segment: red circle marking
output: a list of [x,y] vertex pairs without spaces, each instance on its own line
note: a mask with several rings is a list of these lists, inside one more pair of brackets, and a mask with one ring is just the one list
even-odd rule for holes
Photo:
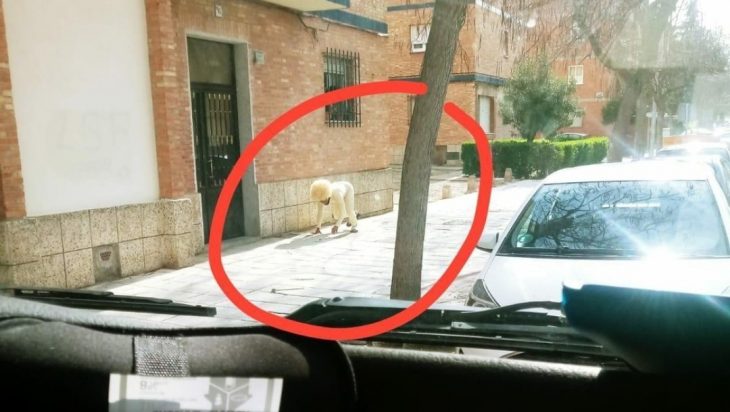
[[223,267],[221,250],[224,222],[234,193],[248,166],[263,147],[279,133],[298,119],[324,106],[358,97],[391,93],[423,95],[427,90],[427,85],[421,82],[399,81],[383,81],[362,84],[332,91],[311,98],[297,105],[270,123],[248,144],[226,179],[215,207],[210,230],[209,247],[209,262],[214,278],[227,298],[245,314],[262,323],[281,330],[308,337],[327,340],[349,340],[362,339],[388,332],[409,322],[429,308],[442,295],[455,279],[475,248],[485,226],[493,181],[492,176],[492,159],[487,137],[477,122],[454,103],[448,102],[444,105],[444,111],[471,134],[475,141],[480,161],[481,176],[474,220],[465,240],[444,273],[426,294],[402,311],[385,319],[365,325],[341,328],[317,326],[284,318],[262,309],[250,302],[234,286]]

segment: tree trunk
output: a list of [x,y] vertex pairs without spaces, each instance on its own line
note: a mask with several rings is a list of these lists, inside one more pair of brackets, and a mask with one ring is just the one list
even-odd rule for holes
[[[646,83],[650,78],[645,75],[646,68],[657,67],[657,59],[661,36],[670,24],[670,19],[676,8],[678,0],[658,0],[651,2],[636,1],[632,7],[637,15],[630,19],[628,14],[623,17],[624,21],[616,22],[614,36],[619,38],[626,23],[630,21],[638,22],[640,31],[638,39],[641,45],[637,53],[638,63],[635,68],[619,68],[611,58],[611,45],[602,43],[597,34],[601,31],[585,19],[586,11],[595,6],[590,0],[574,1],[573,18],[577,17],[576,23],[589,42],[593,51],[604,66],[613,71],[621,80],[623,95],[617,118],[610,138],[609,161],[619,161],[630,152],[638,140],[632,141],[631,118],[636,109],[637,101],[644,88],[649,87]],[[619,5],[623,2],[614,2]]]
[[649,119],[645,116],[649,110],[648,104],[650,100],[648,88],[647,87],[643,87],[636,104],[636,118],[634,134],[634,155],[641,157],[646,153],[648,146],[648,137]]
[[428,92],[424,95],[416,98],[404,154],[391,288],[391,299],[415,300],[421,296],[421,277],[432,153],[437,137],[443,111],[443,106],[450,77],[459,34],[465,19],[468,0],[437,0],[434,8],[429,38],[421,70],[421,80],[428,85]]
[[616,121],[611,134],[611,142],[608,161],[615,162],[620,161],[625,155],[629,153],[630,141],[631,118],[636,108],[636,104],[639,93],[640,83],[635,85],[630,75],[628,79],[622,79],[622,85],[623,93]]
[[653,137],[654,141],[653,147],[655,152],[662,148],[663,138],[663,132],[665,125],[664,112],[665,114],[664,108],[657,105],[657,113],[658,117],[657,119],[655,133]]

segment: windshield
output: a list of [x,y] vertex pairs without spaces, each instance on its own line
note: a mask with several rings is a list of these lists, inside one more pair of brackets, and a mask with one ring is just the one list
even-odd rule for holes
[[709,184],[704,181],[626,181],[622,182],[592,182],[545,185],[535,194],[500,250],[504,254],[541,255],[578,254],[588,256],[646,256],[661,252],[671,256],[705,257],[710,256],[728,256],[727,238],[717,206]]
[[[262,325],[263,311],[284,319],[319,299],[360,298],[448,305],[467,311],[525,303],[510,320],[518,330],[529,302],[561,303],[564,279],[598,283],[609,273],[677,273],[673,289],[730,296],[730,0],[120,0],[0,0],[0,300],[38,297],[116,320],[146,320],[180,328],[223,328]],[[447,341],[456,325],[431,332]],[[352,314],[337,319],[341,327],[356,322]],[[63,293],[32,291],[53,288]]]

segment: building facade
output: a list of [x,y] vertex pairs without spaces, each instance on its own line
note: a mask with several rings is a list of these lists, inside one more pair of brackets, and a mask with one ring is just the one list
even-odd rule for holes
[[[323,91],[387,78],[385,49],[387,40],[386,5],[384,1],[332,0],[123,0],[107,2],[92,0],[0,0],[0,285],[82,288],[100,281],[147,272],[164,267],[176,268],[190,265],[195,254],[203,252],[212,214],[221,186],[240,153],[262,128],[294,105]],[[322,108],[291,125],[257,155],[232,201],[223,237],[270,236],[312,227],[317,212],[309,200],[308,187],[314,178],[347,179],[356,186],[358,211],[365,216],[393,210],[386,98],[374,96]]]
[[[490,3],[477,0],[468,5],[466,20],[460,34],[452,69],[451,81],[448,87],[446,99],[455,103],[476,118],[490,138],[511,136],[513,130],[502,123],[498,108],[503,86],[511,71],[515,58],[519,56],[522,46],[521,31],[507,29],[503,23],[501,10]],[[428,31],[435,3],[425,1],[388,0],[387,19],[389,30],[389,78],[418,80],[427,44]],[[402,163],[406,139],[410,122],[410,116],[414,101],[411,96],[396,96],[391,104],[390,127],[393,165]],[[470,139],[454,121],[444,116],[440,126],[433,160],[434,164],[459,164],[461,144]]]
[[581,133],[592,136],[608,136],[611,132],[611,125],[604,125],[602,113],[604,108],[615,94],[617,88],[616,79],[611,70],[605,67],[593,51],[589,41],[582,36],[580,30],[575,30],[576,23],[573,18],[574,5],[562,0],[557,0],[544,3],[534,11],[537,21],[526,49],[533,55],[543,53],[550,59],[554,75],[567,80],[573,80],[576,86],[575,97],[584,114],[575,117],[572,124],[559,130],[564,133]]
[[603,124],[602,112],[604,107],[610,100],[615,88],[615,76],[600,61],[594,54],[589,51],[577,57],[561,57],[556,59],[552,65],[554,73],[560,77],[574,80],[576,85],[576,91],[575,95],[583,114],[576,117],[572,125],[561,130],[566,133],[582,133],[591,136],[610,136],[612,126]]

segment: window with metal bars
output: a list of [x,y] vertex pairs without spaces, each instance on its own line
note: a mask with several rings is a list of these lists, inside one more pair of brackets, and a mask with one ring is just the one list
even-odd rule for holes
[[[349,86],[360,84],[359,52],[350,52],[327,48],[324,54],[324,90],[327,92]],[[360,98],[356,98],[331,105],[325,107],[325,120],[328,126],[333,127],[359,127],[361,123]]]

